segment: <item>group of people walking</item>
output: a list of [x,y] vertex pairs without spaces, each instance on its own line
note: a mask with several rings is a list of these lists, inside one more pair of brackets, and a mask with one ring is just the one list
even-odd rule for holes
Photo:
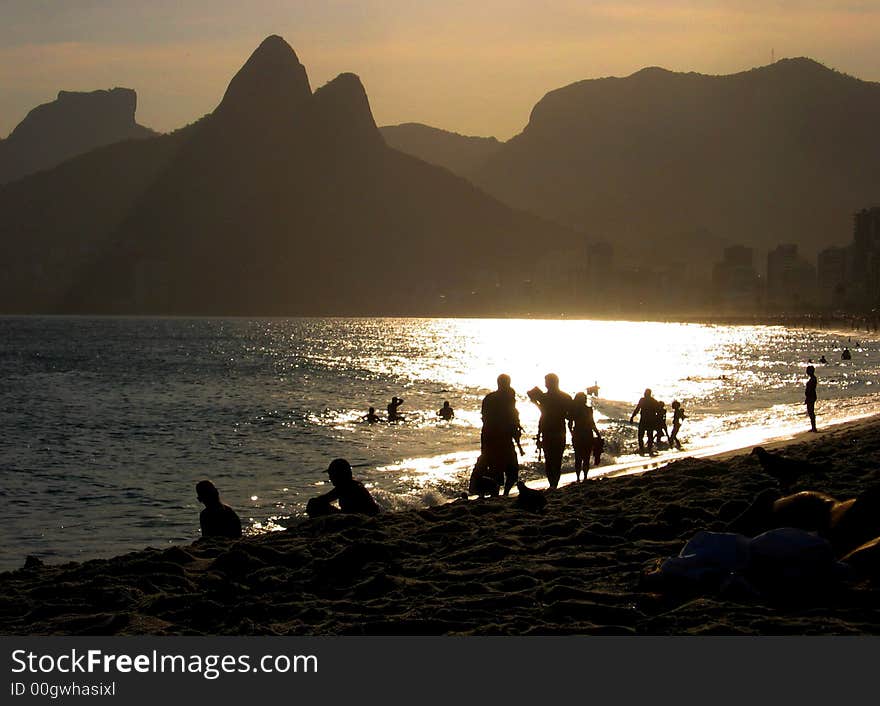
[[653,452],[655,441],[658,445],[665,435],[670,447],[675,446],[678,450],[682,448],[677,436],[685,416],[684,409],[678,400],[673,401],[671,405],[673,412],[673,428],[670,434],[667,424],[667,410],[664,402],[655,399],[650,388],[644,391],[643,397],[639,400],[630,417],[630,422],[633,423],[637,414],[639,415],[638,432],[638,445],[640,454]]
[[[540,410],[536,445],[544,460],[545,474],[551,488],[557,488],[560,479],[562,460],[569,432],[575,455],[575,469],[577,480],[586,479],[592,455],[598,461],[598,455],[601,451],[602,438],[595,423],[592,407],[588,406],[586,393],[577,393],[574,398],[560,389],[558,376],[552,372],[545,376],[545,391],[536,386],[527,392],[527,396]],[[519,464],[517,450],[523,455],[521,440],[523,431],[516,405],[516,397],[509,374],[500,374],[497,379],[497,388],[483,399],[481,410],[482,421],[480,454],[470,478],[469,493],[479,495],[508,494],[518,480]]]

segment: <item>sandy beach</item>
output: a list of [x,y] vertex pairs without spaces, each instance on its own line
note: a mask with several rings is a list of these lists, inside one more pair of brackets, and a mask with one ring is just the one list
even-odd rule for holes
[[288,530],[233,542],[212,540],[159,550],[150,548],[110,559],[46,566],[30,560],[25,568],[0,575],[0,633],[21,635],[138,634],[179,635],[493,634],[497,635],[568,634],[726,634],[749,635],[880,634],[880,583],[868,572],[853,572],[820,588],[803,585],[782,595],[747,595],[733,591],[670,592],[644,582],[643,577],[660,559],[676,555],[698,530],[722,531],[763,491],[822,491],[842,501],[880,483],[880,418],[873,417],[766,446],[812,468],[782,490],[746,449],[709,458],[684,458],[649,473],[602,478],[548,492],[546,508],[540,514],[519,507],[514,497],[459,501],[432,508],[385,514],[375,518],[350,515],[303,521]]

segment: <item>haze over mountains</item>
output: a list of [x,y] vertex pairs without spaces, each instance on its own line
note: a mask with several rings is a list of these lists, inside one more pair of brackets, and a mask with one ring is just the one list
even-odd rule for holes
[[389,146],[433,164],[442,166],[459,175],[469,177],[487,162],[490,157],[501,149],[502,143],[493,137],[479,137],[467,136],[418,123],[405,123],[398,125],[381,127],[380,132]]
[[137,97],[134,90],[125,87],[87,92],[60,91],[56,100],[33,108],[6,139],[0,139],[0,185],[26,175],[55,166],[68,159],[98,147],[128,139],[140,139],[157,135],[154,131],[135,123]]
[[85,154],[58,167],[0,188],[0,210],[9,215],[0,226],[0,240],[9,252],[1,297],[7,311],[62,311],[112,313],[249,314],[432,313],[492,310],[499,291],[505,290],[504,307],[517,297],[533,262],[536,244],[542,252],[576,248],[579,239],[566,229],[501,204],[458,176],[389,148],[375,125],[364,89],[355,74],[343,74],[314,92],[292,48],[279,37],[268,37],[232,80],[218,108],[200,121],[171,135],[114,145]]
[[588,233],[593,239],[610,241],[634,259],[649,262],[682,256],[670,250],[699,247],[699,243],[742,243],[764,249],[780,242],[796,242],[808,253],[849,239],[852,213],[880,201],[880,84],[862,81],[827,68],[809,59],[795,58],[725,77],[646,68],[628,77],[585,80],[550,92],[536,105],[523,132],[504,143],[475,166],[457,168],[442,156],[453,133],[426,145],[432,134],[425,130],[412,137],[398,136],[394,146],[459,172],[501,200]]
[[[792,59],[727,77],[674,73],[654,67],[625,78],[589,79],[549,92],[534,108],[525,131],[508,141],[468,137],[418,124],[376,127],[360,79],[345,73],[312,93],[304,67],[281,37],[269,37],[234,78],[215,112],[174,134],[97,149],[49,170],[0,188],[0,236],[9,254],[0,291],[4,310],[99,311],[154,313],[462,313],[586,311],[604,295],[583,276],[597,267],[607,277],[607,260],[586,267],[592,242],[611,242],[616,262],[638,280],[654,266],[685,273],[694,292],[703,286],[723,244],[742,243],[764,250],[782,242],[796,242],[806,254],[850,238],[852,213],[880,200],[877,128],[880,123],[880,85],[845,76],[808,59]],[[634,303],[650,300],[654,286],[649,276]],[[614,293],[606,281],[604,293],[621,302],[629,283]]]

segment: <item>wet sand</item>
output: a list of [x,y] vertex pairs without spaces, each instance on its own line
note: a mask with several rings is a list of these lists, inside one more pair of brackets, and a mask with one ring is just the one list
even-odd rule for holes
[[[374,518],[340,516],[304,521],[287,530],[233,542],[213,540],[164,549],[149,549],[109,559],[52,566],[34,565],[0,575],[0,634],[147,634],[170,635],[221,634],[333,635],[338,634],[745,634],[749,635],[880,634],[880,583],[863,577],[849,578],[820,593],[805,591],[794,599],[735,599],[716,593],[686,596],[665,595],[642,589],[641,574],[659,559],[676,554],[698,530],[722,531],[763,490],[778,487],[746,450],[707,458],[685,458],[648,473],[601,478],[547,492],[547,507],[540,515],[518,507],[514,498],[460,501],[433,508],[391,513]],[[820,490],[843,500],[880,481],[880,418],[876,417],[769,444],[789,457],[827,466],[823,471],[803,476],[787,491]]]

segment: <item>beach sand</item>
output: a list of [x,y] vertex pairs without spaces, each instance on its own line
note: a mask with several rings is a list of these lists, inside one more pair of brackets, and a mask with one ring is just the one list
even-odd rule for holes
[[[819,592],[805,590],[795,598],[730,598],[723,594],[671,595],[646,591],[639,577],[659,559],[675,555],[698,530],[722,531],[763,490],[778,487],[746,450],[711,458],[686,458],[649,473],[604,478],[549,491],[542,515],[518,508],[513,498],[459,501],[438,507],[385,514],[375,518],[347,515],[303,521],[290,529],[235,542],[210,540],[164,549],[149,549],[109,559],[49,566],[30,561],[28,567],[0,575],[0,634],[317,635],[354,634],[679,634],[880,634],[880,582],[851,577]],[[771,444],[787,456],[829,466],[827,471],[804,476],[787,491],[820,490],[843,500],[880,481],[880,418],[873,418]]]

